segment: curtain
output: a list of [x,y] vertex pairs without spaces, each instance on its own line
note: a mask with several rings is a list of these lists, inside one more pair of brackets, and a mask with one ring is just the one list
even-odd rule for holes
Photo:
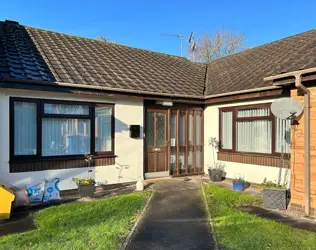
[[270,109],[268,108],[260,108],[258,109],[248,109],[238,110],[238,114],[237,112],[238,117],[256,117],[265,116],[269,116]]
[[271,149],[272,141],[271,143],[272,137],[272,122],[269,120],[256,120],[252,121],[237,121],[237,151],[245,152],[268,153],[272,153],[272,147]]
[[89,154],[90,152],[90,146],[91,138],[90,131],[91,131],[89,119],[76,119],[54,118],[42,118],[42,156],[59,156],[66,155]]
[[281,153],[289,153],[290,149],[290,120],[284,120],[277,118],[276,119],[276,142],[275,151]]
[[36,155],[37,151],[37,104],[28,102],[14,102],[14,155]]
[[111,151],[112,149],[112,108],[108,107],[96,107],[95,110],[95,151],[98,152],[102,152]]
[[47,114],[61,114],[80,115],[89,115],[89,106],[85,105],[64,104],[57,104],[49,103],[45,103],[44,106],[44,113]]
[[221,135],[221,148],[226,149],[232,149],[232,111],[223,111],[221,115],[222,119],[221,124],[222,124]]

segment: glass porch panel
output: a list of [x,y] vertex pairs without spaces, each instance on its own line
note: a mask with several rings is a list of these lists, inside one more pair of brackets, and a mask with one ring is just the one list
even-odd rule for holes
[[173,170],[177,170],[176,163],[176,149],[175,147],[171,147],[170,160],[170,169]]
[[202,155],[201,151],[196,151],[196,168],[202,168]]
[[193,169],[194,167],[194,166],[193,151],[189,151],[188,154],[188,169]]
[[184,146],[186,145],[185,142],[185,117],[184,115],[180,115],[179,120],[179,144],[180,146]]
[[146,134],[147,142],[147,146],[151,147],[155,146],[155,140],[154,136],[155,126],[155,114],[150,112],[148,112],[147,115],[147,129]]
[[202,135],[201,134],[202,130],[201,125],[201,115],[197,114],[195,120],[196,118],[196,132],[195,130],[196,136],[196,144],[197,146],[202,145],[202,141],[201,139]]
[[177,116],[175,115],[171,115],[170,128],[170,143],[171,147],[177,146],[176,145],[176,120]]
[[166,146],[166,115],[163,113],[157,113],[157,146]]
[[195,155],[196,159],[195,161],[197,170],[203,167],[202,164],[202,151],[203,147],[202,142],[202,119],[201,114],[197,113],[195,117],[196,124],[195,128],[196,138],[196,150]]
[[185,161],[185,153],[183,152],[179,152],[179,161],[180,169],[182,170],[186,170]]
[[193,124],[193,116],[191,113],[189,116],[188,131],[188,142],[189,146],[193,146],[194,144],[193,128],[194,127]]

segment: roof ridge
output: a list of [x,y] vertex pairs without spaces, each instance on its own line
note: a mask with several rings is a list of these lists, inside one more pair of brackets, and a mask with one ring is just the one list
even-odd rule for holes
[[[107,45],[112,46],[126,47],[132,49],[138,50],[155,54],[160,54],[160,55],[172,57],[190,62],[192,62],[185,57],[183,57],[179,56],[165,53],[153,51],[146,49],[145,49],[134,47],[127,45],[110,42],[105,42],[96,40],[96,39],[80,36],[69,34],[57,31],[49,30],[41,28],[32,27],[30,26],[18,24],[21,26],[29,29],[38,30],[46,32],[50,32],[59,34],[76,38],[83,39],[96,42],[97,43],[103,43]],[[0,21],[1,22],[5,23],[4,21]]]
[[273,41],[260,45],[259,45],[255,47],[246,49],[239,52],[237,52],[233,54],[221,57],[211,61],[209,64],[214,63],[212,62],[218,61],[222,59],[227,59],[225,58],[231,57],[236,55],[241,54],[248,52],[250,52],[252,50],[259,49],[259,48],[267,46],[287,39],[299,36],[303,34],[311,32],[316,30],[316,29],[311,29],[300,33],[285,37],[281,38],[277,40]]

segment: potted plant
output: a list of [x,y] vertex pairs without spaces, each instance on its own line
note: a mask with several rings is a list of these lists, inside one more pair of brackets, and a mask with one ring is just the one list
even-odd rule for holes
[[220,146],[220,144],[218,140],[216,140],[216,137],[211,137],[209,141],[209,146],[213,147],[212,148],[213,156],[213,163],[212,165],[208,167],[208,171],[210,178],[211,181],[214,182],[218,182],[222,180],[224,173],[225,164],[218,162],[216,162],[215,157],[215,150],[218,150]]
[[90,170],[90,166],[92,159],[93,161],[92,155],[86,155],[86,157],[85,161],[88,162],[88,166],[89,168],[88,173],[88,177],[86,178],[72,178],[72,181],[76,183],[78,187],[79,196],[81,197],[85,197],[87,196],[91,197],[94,195],[95,189],[95,185],[96,183],[94,178],[89,177],[90,172],[92,172],[92,170]]
[[224,177],[224,172],[225,164],[218,162],[211,166],[209,166],[208,171],[210,178],[211,181],[214,182],[218,182],[222,181],[223,175]]
[[238,192],[244,191],[245,187],[245,182],[244,178],[240,177],[236,178],[235,177],[232,181],[233,185],[233,190],[236,191],[240,191]]
[[258,186],[262,188],[263,192],[264,207],[266,208],[283,210],[287,208],[287,193],[288,195],[287,189],[287,185],[286,183],[282,185],[271,181],[267,181],[265,177],[264,181]]

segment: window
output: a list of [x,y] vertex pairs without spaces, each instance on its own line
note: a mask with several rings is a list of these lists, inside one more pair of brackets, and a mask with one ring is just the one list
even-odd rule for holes
[[114,105],[57,101],[53,100],[43,100],[20,98],[11,98],[11,132],[11,160],[28,159],[40,159],[50,157],[56,157],[79,156],[87,154],[110,155],[114,155],[114,122],[113,115]]
[[233,152],[238,152],[261,153],[267,154],[284,153],[289,153],[290,149],[290,121],[281,119],[274,117],[270,110],[270,104],[264,104],[260,105],[239,107],[225,108],[220,109],[220,138],[221,150],[225,150]]

